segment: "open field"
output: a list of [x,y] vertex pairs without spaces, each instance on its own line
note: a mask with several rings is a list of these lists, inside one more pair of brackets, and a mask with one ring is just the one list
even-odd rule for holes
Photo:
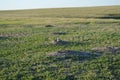
[[[0,11],[0,80],[120,80],[120,49],[118,52],[114,51],[110,52],[109,51],[101,52],[97,52],[92,50],[93,48],[100,47],[116,47],[120,48],[120,10],[120,6],[110,6],[106,7],[100,7],[72,8],[50,9],[43,9],[27,10],[5,11]],[[67,50],[72,50],[73,52],[78,51],[78,54],[82,52],[91,54],[89,56],[78,55],[62,56],[50,56],[49,53],[54,53],[58,51],[64,51]],[[67,43],[61,44],[53,44],[55,39],[59,39]]]

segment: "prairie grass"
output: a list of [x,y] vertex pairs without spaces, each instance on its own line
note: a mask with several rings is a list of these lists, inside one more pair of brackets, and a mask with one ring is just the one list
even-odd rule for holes
[[[62,50],[72,50],[88,52],[92,54],[94,53],[90,50],[94,47],[102,47],[109,46],[120,47],[120,19],[119,21],[120,13],[120,6],[109,6],[107,7],[99,7],[83,8],[49,9],[43,9],[39,10],[39,9],[34,10],[8,11],[0,11],[0,79],[3,80],[80,80],[102,80],[100,79],[105,80],[107,79],[112,80],[119,80],[120,78],[120,71],[119,67],[120,61],[120,56],[119,52],[114,54],[110,53],[105,53],[101,55],[103,56],[97,57],[93,56],[93,57],[83,61],[80,60],[84,57],[76,57],[74,56],[69,58],[62,59],[58,57],[50,57],[45,55],[47,54]],[[50,43],[57,38],[69,42],[69,44],[61,45],[54,45]],[[52,34],[55,32],[62,32],[67,33],[64,35],[58,35]],[[53,27],[44,27],[47,25],[53,25]]]

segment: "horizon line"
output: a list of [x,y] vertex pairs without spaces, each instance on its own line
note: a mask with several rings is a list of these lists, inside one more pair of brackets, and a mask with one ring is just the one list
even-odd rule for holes
[[120,5],[97,5],[99,6],[96,5],[94,6],[72,6],[68,7],[70,6],[62,7],[47,7],[35,8],[26,8],[22,9],[24,8],[19,9],[21,8],[15,9],[6,9],[0,10],[1,11],[12,11],[25,10],[29,10],[42,9],[55,9],[59,8],[57,9],[64,8],[80,8],[93,7],[101,7],[114,6],[120,6]]

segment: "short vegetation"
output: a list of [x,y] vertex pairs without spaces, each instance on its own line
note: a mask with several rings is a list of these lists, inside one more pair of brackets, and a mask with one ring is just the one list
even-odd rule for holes
[[120,80],[120,6],[109,6],[107,7],[76,8],[46,9],[27,10],[5,11],[0,11],[0,80]]

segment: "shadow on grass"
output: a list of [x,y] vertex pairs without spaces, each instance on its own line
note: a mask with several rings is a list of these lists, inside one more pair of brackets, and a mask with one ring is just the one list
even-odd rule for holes
[[102,19],[120,19],[120,17],[108,16],[104,16],[106,17],[97,17],[95,18]]
[[102,17],[97,17],[95,18],[104,19],[120,19],[120,15],[118,14],[107,14]]
[[7,36],[0,36],[0,40],[5,40],[10,38]]

